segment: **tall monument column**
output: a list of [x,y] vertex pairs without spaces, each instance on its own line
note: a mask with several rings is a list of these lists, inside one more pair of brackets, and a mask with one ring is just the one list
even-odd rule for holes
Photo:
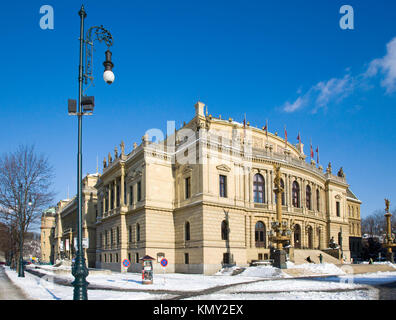
[[386,220],[386,237],[384,240],[383,247],[387,249],[387,255],[386,253],[387,261],[394,263],[394,258],[393,249],[396,245],[394,242],[394,238],[392,237],[391,222],[391,216],[392,216],[389,212],[390,201],[387,199],[385,199],[385,203],[386,207],[385,212],[386,212],[385,216]]
[[290,242],[291,236],[291,230],[289,229],[287,221],[282,221],[282,194],[284,190],[281,184],[281,180],[280,165],[274,165],[274,174],[275,172],[274,184],[275,186],[274,191],[276,195],[276,221],[272,223],[272,229],[270,232],[270,241],[276,244],[277,249],[273,251],[274,267],[282,269],[287,269],[286,260],[286,252],[282,249],[284,248],[284,244]]

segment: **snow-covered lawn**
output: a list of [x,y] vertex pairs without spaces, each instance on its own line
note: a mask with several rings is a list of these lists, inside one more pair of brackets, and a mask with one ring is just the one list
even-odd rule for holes
[[[232,276],[238,268],[223,270],[215,275],[211,276],[187,274],[154,274],[154,283],[150,285],[142,285],[140,273],[114,273],[109,274],[91,273],[87,279],[90,284],[119,289],[118,291],[108,290],[88,290],[89,300],[120,300],[169,299],[175,297],[183,298],[185,294],[196,293],[189,299],[230,300],[320,300],[324,299],[355,300],[353,299],[364,300],[378,299],[378,289],[367,286],[396,281],[396,272],[380,272],[353,276],[345,274],[340,268],[330,264],[316,265],[310,264],[296,266],[290,265],[288,267],[302,270],[315,275],[323,275],[323,278],[307,279],[299,279],[293,278],[282,270],[277,269],[270,266],[250,267],[236,275]],[[18,278],[16,272],[6,268],[6,272],[13,282],[23,290],[32,299],[70,300],[73,296],[73,288],[54,284],[52,280],[52,276],[70,280],[75,280],[71,273],[55,274],[52,266],[43,266],[39,271],[48,275],[44,278],[40,278],[25,271],[25,278]],[[217,291],[209,294],[204,290],[216,287],[223,287]],[[63,267],[64,271],[70,271],[70,267]],[[330,279],[327,275],[334,275]],[[122,292],[123,289],[132,290]],[[27,268],[34,268],[32,265]]]
[[[265,278],[282,278],[289,277],[280,270],[269,266],[263,267],[254,267],[248,268],[242,273],[236,276],[231,276],[229,272],[220,272],[215,275],[209,276],[197,274],[164,274],[160,273],[154,274],[154,280],[152,285],[143,285],[141,282],[141,273],[126,273],[96,274],[90,274],[86,280],[91,284],[115,288],[130,289],[137,289],[149,291],[156,290],[181,291],[187,292],[198,291],[214,287],[231,284],[255,281]],[[39,269],[40,273],[45,273],[51,276],[61,277],[62,279],[75,280],[71,273],[65,274],[54,274],[54,267],[48,266],[44,266]]]
[[226,293],[217,293],[209,295],[204,295],[188,299],[186,300],[378,300],[378,295],[377,290],[374,289],[369,291],[365,290],[358,290],[351,292],[318,292],[290,291],[286,292],[265,294],[261,293],[254,294],[240,293],[230,295]]
[[312,264],[306,263],[308,264],[295,265],[292,263],[288,262],[288,268],[297,269],[302,269],[307,273],[311,274],[326,275],[345,275],[345,271],[333,264],[326,263],[320,264]]
[[[19,278],[16,272],[6,267],[5,271],[10,280],[22,290],[27,297],[36,300],[73,300],[73,287],[64,286],[58,285],[52,282],[50,277],[45,279],[34,276],[25,271],[25,278]],[[171,295],[161,294],[153,294],[146,292],[129,292],[127,293],[118,291],[98,290],[88,290],[88,296],[90,300],[143,300],[148,299],[152,300],[161,299],[168,299],[172,297]]]

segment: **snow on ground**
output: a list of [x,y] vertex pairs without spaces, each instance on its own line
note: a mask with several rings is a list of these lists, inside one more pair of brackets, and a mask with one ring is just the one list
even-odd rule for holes
[[[242,277],[230,276],[209,276],[198,274],[180,274],[172,273],[164,274],[160,273],[154,274],[154,280],[152,285],[143,285],[141,273],[117,273],[113,272],[110,274],[90,274],[87,278],[88,282],[93,285],[99,285],[109,287],[126,289],[157,290],[186,291],[190,292],[202,290],[213,287],[230,284],[253,281],[259,279],[259,276],[246,276]],[[49,275],[54,275],[63,279],[74,280],[74,278],[71,274],[54,274],[47,265],[44,269],[40,268],[39,272]]]
[[374,300],[378,299],[378,290],[375,289],[371,290],[359,290],[351,292],[298,292],[300,291],[294,292],[292,291],[286,292],[266,294],[261,293],[257,294],[250,294],[244,293],[232,294],[222,293],[218,294],[204,295],[187,299],[188,300]]
[[261,292],[287,291],[290,290],[300,291],[319,290],[329,290],[356,289],[364,287],[358,284],[351,284],[344,281],[340,282],[322,282],[313,280],[291,279],[289,280],[274,280],[257,282],[248,284],[244,284],[229,288],[227,292],[233,293],[242,292],[254,292],[252,291]]
[[246,268],[246,270],[240,274],[235,277],[246,277],[265,278],[275,278],[273,277],[280,278],[290,277],[286,274],[280,269],[270,266],[259,266],[255,267],[252,267]]
[[308,263],[308,264],[295,265],[291,267],[294,269],[302,269],[309,272],[314,274],[327,275],[344,275],[346,274],[342,269],[337,267],[336,265],[327,263],[319,264],[312,264]]
[[[320,278],[304,279],[292,278],[283,271],[269,266],[250,267],[235,276],[230,276],[234,271],[241,271],[234,268],[226,269],[216,275],[208,276],[197,274],[154,274],[154,283],[150,285],[141,285],[141,273],[115,273],[107,274],[93,273],[88,276],[87,281],[94,285],[99,285],[113,288],[138,290],[138,292],[127,292],[104,290],[88,290],[89,300],[119,300],[169,299],[175,297],[175,293],[166,294],[153,292],[153,290],[173,291],[189,293],[219,286],[233,285],[207,296],[203,291],[201,295],[192,297],[192,299],[225,300],[248,300],[319,300],[326,299],[338,300],[358,300],[378,299],[378,290],[366,285],[374,285],[396,281],[396,272],[379,272],[354,276],[345,274],[341,269],[331,264],[313,264],[295,265],[289,264],[289,267],[304,270],[312,274],[325,276]],[[54,274],[53,269],[59,269],[49,266],[42,266],[39,271],[48,275],[42,279],[25,271],[25,279],[18,278],[16,272],[6,268],[7,275],[30,297],[36,299],[62,299],[71,300],[73,295],[73,288],[54,284],[51,276],[72,280],[75,278],[69,273],[63,274]],[[62,267],[66,271],[71,271],[70,267]],[[26,268],[34,268],[33,265]],[[331,278],[326,275],[333,275]]]
[[[73,300],[73,287],[64,286],[58,285],[52,282],[50,277],[43,279],[32,275],[26,272],[24,278],[19,278],[16,272],[8,267],[6,267],[5,271],[10,280],[22,290],[27,297],[36,300]],[[171,295],[159,294],[153,294],[146,292],[128,292],[128,293],[116,291],[100,290],[88,290],[88,296],[90,300],[143,300],[168,299],[172,297]]]

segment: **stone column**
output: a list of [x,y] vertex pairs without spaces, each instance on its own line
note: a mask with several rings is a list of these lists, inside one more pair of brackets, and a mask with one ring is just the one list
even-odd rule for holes
[[111,185],[109,182],[108,187],[108,199],[107,204],[108,202],[108,207],[105,209],[107,209],[107,213],[109,216],[109,212],[111,208]]
[[126,193],[125,186],[125,164],[123,163],[121,163],[121,168],[120,191],[120,206],[122,207],[127,204],[124,202],[125,196],[125,191]]
[[125,189],[124,191],[125,172],[125,166],[123,162],[121,165],[121,191],[120,195],[121,199],[120,204],[121,204],[120,215],[120,266],[121,272],[127,272],[127,268],[124,267],[122,263],[124,260],[128,258],[127,249],[128,251],[128,231],[126,217],[126,206],[124,203],[124,194],[126,191]]

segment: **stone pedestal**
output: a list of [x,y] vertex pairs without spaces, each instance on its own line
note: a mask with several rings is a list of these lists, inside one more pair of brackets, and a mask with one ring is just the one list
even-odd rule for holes
[[277,249],[273,251],[273,259],[274,261],[273,266],[277,268],[283,269],[287,269],[286,260],[286,252],[283,250],[279,250]]

